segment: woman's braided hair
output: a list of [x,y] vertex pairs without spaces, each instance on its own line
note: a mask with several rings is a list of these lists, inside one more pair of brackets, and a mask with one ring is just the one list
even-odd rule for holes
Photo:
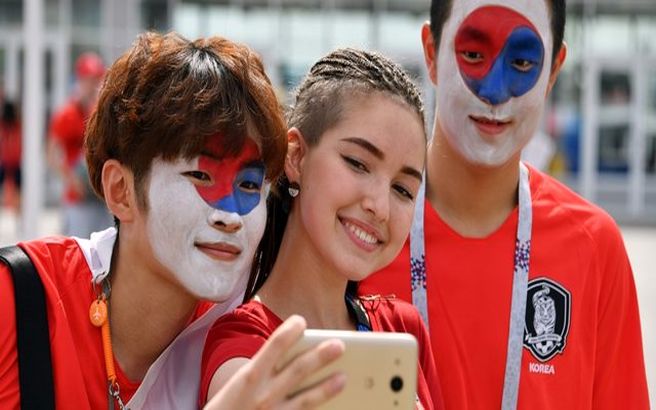
[[[355,96],[362,98],[375,93],[381,93],[406,105],[415,112],[424,127],[423,104],[419,90],[410,77],[400,66],[385,57],[373,52],[344,48],[332,52],[315,63],[297,89],[294,95],[295,102],[288,112],[288,125],[299,129],[306,143],[311,147],[319,141],[324,132],[339,122],[347,102]],[[289,182],[283,174],[274,186],[267,202],[268,213],[267,224],[262,240],[255,255],[245,300],[249,300],[258,290],[271,272],[279,250],[291,206],[291,198],[288,193]],[[350,291],[354,292],[354,283],[349,285]]]
[[305,138],[306,143],[311,146],[316,143],[325,131],[340,121],[346,98],[356,92],[366,95],[376,91],[384,93],[405,103],[417,113],[423,124],[424,120],[424,108],[419,90],[410,77],[400,66],[382,55],[372,52],[348,48],[335,50],[315,63],[294,94],[295,103],[288,112],[288,125],[299,129]]

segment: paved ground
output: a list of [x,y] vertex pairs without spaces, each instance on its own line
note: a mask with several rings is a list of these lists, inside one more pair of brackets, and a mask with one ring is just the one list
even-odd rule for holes
[[[634,272],[640,306],[645,356],[651,401],[652,405],[656,405],[656,227],[621,227]],[[0,210],[0,246],[12,243],[17,240],[16,229],[16,223],[13,217],[6,212]],[[49,210],[44,213],[41,226],[41,234],[44,235],[57,233],[60,225],[58,212],[54,210]]]
[[643,336],[643,342],[651,402],[652,406],[656,406],[656,228],[633,228],[623,227],[622,231],[629,256],[633,267],[640,308],[640,312]]

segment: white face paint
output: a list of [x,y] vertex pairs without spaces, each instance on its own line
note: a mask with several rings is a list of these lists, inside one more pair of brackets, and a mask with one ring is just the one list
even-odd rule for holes
[[[550,13],[545,0],[506,0],[503,4],[482,0],[455,0],[449,18],[444,25],[437,55],[437,102],[436,119],[449,144],[468,161],[476,165],[497,166],[503,164],[520,151],[536,130],[544,108],[550,72],[552,49],[552,35],[550,27]],[[534,56],[540,42],[543,49],[540,71],[534,70],[535,79],[519,93],[513,93],[512,85],[504,84],[525,74],[520,70],[513,72],[512,64],[507,59],[503,69],[503,57],[497,60],[501,63],[485,73],[499,67],[497,77],[492,79],[492,84],[510,91],[505,98],[486,98],[482,90],[474,89],[471,84],[466,82],[467,68],[463,69],[463,58],[476,69],[475,65],[485,58],[490,58],[489,49],[477,50],[480,45],[495,42],[508,45],[505,49],[516,55],[533,51]],[[526,20],[533,26],[530,31],[534,37],[533,49],[525,50],[517,42],[514,50],[511,42],[504,43],[506,37],[500,38],[500,24],[512,24],[515,28],[523,26],[517,23],[517,15]],[[480,31],[494,40],[476,40],[476,35],[469,36],[467,41],[462,41],[463,36],[460,30],[464,26],[471,27],[471,32]],[[509,9],[510,22],[498,17],[499,7]],[[479,10],[471,18],[472,12],[486,6],[496,6],[496,8]],[[460,41],[456,45],[456,36]]]
[[[268,193],[268,185],[258,187],[260,200],[243,215],[234,211],[226,211],[212,207],[199,195],[198,184],[187,172],[202,170],[199,157],[189,161],[180,159],[171,163],[158,159],[153,162],[148,193],[149,209],[147,217],[147,229],[156,259],[170,271],[177,281],[192,294],[202,299],[220,302],[228,300],[242,294],[245,290],[254,253],[263,233],[266,219],[266,197]],[[249,188],[251,196],[255,190],[251,184]]]

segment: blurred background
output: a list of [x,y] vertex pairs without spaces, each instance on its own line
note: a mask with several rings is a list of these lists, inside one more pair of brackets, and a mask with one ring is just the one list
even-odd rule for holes
[[[247,44],[259,52],[283,102],[313,62],[335,47],[352,46],[377,50],[402,63],[424,88],[428,115],[433,116],[434,99],[424,68],[419,36],[421,24],[428,19],[429,0],[0,0],[0,102],[3,108],[0,130],[0,166],[2,170],[0,225],[0,245],[66,230],[62,207],[68,184],[49,156],[53,118],[60,107],[81,93],[80,57],[92,51],[110,65],[143,30],[177,31],[190,38],[211,35],[222,35]],[[559,178],[576,191],[607,210],[620,224],[634,269],[641,311],[645,352],[652,403],[656,403],[656,40],[656,0],[569,0],[565,38],[568,44],[568,57],[551,97],[540,129],[523,154],[527,161]],[[17,160],[21,174],[17,179]]]

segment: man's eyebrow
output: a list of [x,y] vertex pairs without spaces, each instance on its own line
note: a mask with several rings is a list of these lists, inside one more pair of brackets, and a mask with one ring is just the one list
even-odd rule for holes
[[488,43],[490,39],[489,38],[488,34],[473,26],[467,25],[462,28],[458,36],[466,38],[467,40],[471,40],[483,42]]
[[362,138],[354,137],[348,137],[343,139],[340,141],[348,142],[359,146],[363,148],[368,151],[377,158],[384,161],[385,156],[383,152],[378,148],[370,142]]

